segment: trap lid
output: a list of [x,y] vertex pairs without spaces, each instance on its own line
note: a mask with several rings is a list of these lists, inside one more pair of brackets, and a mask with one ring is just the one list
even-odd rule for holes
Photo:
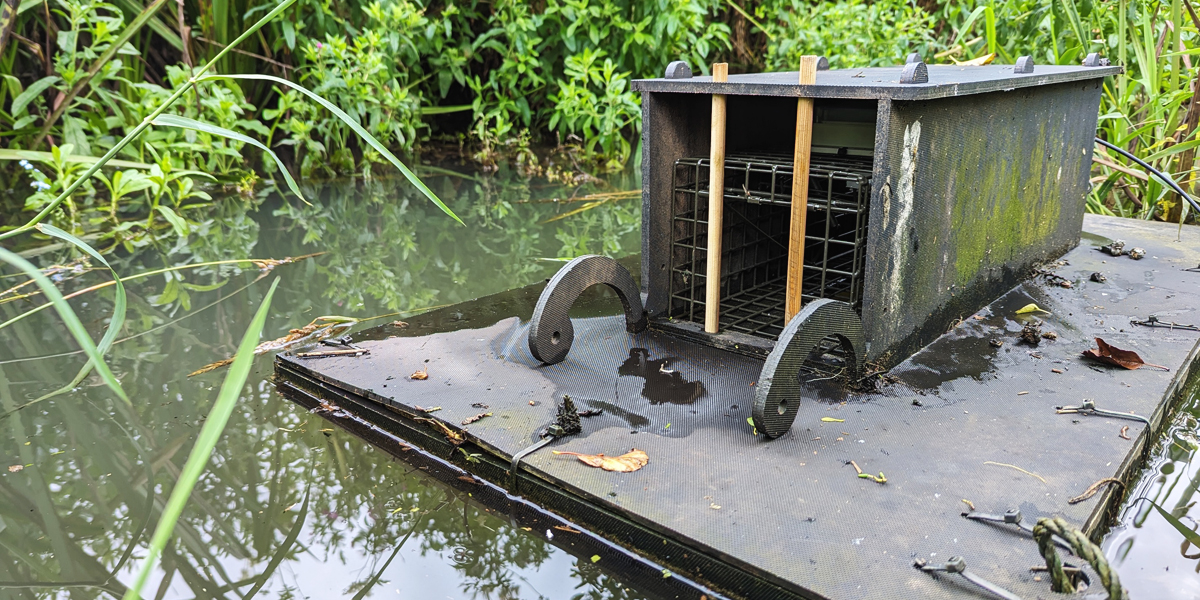
[[669,92],[738,95],[757,95],[824,98],[921,100],[1011,90],[1019,88],[1095,79],[1121,73],[1124,68],[1117,66],[1081,66],[1035,65],[1029,73],[1015,73],[1013,65],[962,66],[958,65],[927,65],[928,81],[923,83],[901,83],[904,66],[845,69],[818,71],[814,85],[798,85],[798,71],[728,75],[728,82],[713,83],[711,76],[695,76],[688,78],[660,78],[634,80],[632,90],[644,92]]

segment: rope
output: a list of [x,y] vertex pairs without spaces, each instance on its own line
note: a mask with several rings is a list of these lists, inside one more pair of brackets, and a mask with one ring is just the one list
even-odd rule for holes
[[1064,570],[1062,562],[1055,549],[1051,536],[1057,536],[1069,544],[1076,555],[1089,563],[1099,576],[1101,584],[1107,591],[1110,600],[1123,600],[1127,597],[1116,572],[1112,569],[1100,549],[1079,530],[1068,525],[1062,518],[1040,518],[1033,528],[1033,535],[1046,562],[1052,581],[1052,591],[1059,593],[1072,593],[1076,591]]

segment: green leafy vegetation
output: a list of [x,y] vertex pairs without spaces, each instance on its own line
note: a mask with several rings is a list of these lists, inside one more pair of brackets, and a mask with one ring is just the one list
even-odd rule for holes
[[[895,64],[915,50],[932,63],[972,60],[991,54],[1002,64],[1030,54],[1040,64],[1076,64],[1089,52],[1099,52],[1127,71],[1106,81],[1098,133],[1194,189],[1196,134],[1197,17],[1188,0],[1114,0],[1074,3],[1057,0],[992,0],[988,2],[881,0],[792,0],[675,2],[668,0],[496,0],[356,0],[334,3],[300,0],[271,20],[260,19],[274,6],[262,0],[219,0],[170,6],[163,0],[140,4],[135,0],[53,0],[45,11],[33,2],[21,2],[0,55],[0,121],[9,131],[0,138],[1,150],[59,154],[25,154],[26,168],[2,170],[8,187],[36,192],[6,210],[45,211],[67,187],[74,187],[51,222],[78,235],[138,216],[167,235],[198,219],[218,186],[253,198],[257,187],[276,181],[301,196],[292,177],[376,176],[397,155],[457,156],[488,171],[504,168],[557,181],[624,169],[639,152],[641,114],[630,80],[658,75],[671,60],[684,59],[702,74],[715,61],[729,61],[734,72],[793,69],[803,53],[824,54],[836,69]],[[1187,203],[1137,165],[1100,147],[1094,167],[1090,211],[1176,221],[1187,216]],[[160,169],[122,167],[124,188],[112,184],[111,175],[78,168],[80,157],[104,156]],[[145,243],[145,229],[130,226],[107,234],[121,245]],[[145,127],[145,119],[165,104],[157,123],[203,122],[199,127]],[[303,86],[342,110],[338,115],[283,81]],[[136,173],[173,182],[143,188]],[[258,78],[226,79],[237,72]],[[198,72],[219,76],[198,82]]]

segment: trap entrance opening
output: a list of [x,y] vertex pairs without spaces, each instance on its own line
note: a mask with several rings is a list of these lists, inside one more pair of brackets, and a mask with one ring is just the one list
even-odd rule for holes
[[[725,165],[723,232],[722,236],[720,330],[743,333],[775,341],[785,325],[785,299],[793,171],[793,156],[779,153],[740,153],[727,155]],[[802,286],[802,303],[825,297],[845,302],[861,310],[866,237],[872,165],[870,156],[859,156],[842,147],[835,153],[812,153],[811,158]],[[709,158],[681,158],[674,163],[670,273],[670,318],[698,323],[704,323],[708,240]]]

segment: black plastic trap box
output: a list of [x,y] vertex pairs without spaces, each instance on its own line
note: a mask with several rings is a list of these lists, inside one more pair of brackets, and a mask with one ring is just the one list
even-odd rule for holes
[[[963,315],[971,314],[1016,284],[1037,263],[1059,257],[1079,243],[1103,77],[1120,72],[1120,67],[1035,66],[1030,73],[1015,73],[1012,65],[930,66],[926,83],[900,83],[904,66],[818,71],[815,85],[799,85],[797,72],[730,75],[728,82],[713,82],[710,77],[636,80],[632,88],[643,93],[643,244],[641,288],[651,325],[705,343],[761,357],[769,352],[783,326],[789,214],[797,97],[814,98],[813,139],[802,290],[804,302],[823,297],[849,302],[862,316],[868,360],[890,367],[933,340]],[[727,96],[720,332],[703,333],[711,102],[713,93]]]

